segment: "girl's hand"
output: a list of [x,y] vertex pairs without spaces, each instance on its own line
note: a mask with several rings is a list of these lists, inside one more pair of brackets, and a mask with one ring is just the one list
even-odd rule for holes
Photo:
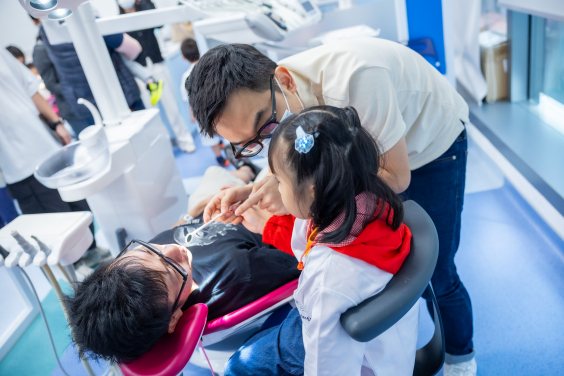
[[242,217],[243,218],[242,223],[249,231],[259,234],[263,235],[263,230],[268,220],[272,215],[272,214],[265,210],[261,210],[256,208],[257,207],[253,207],[247,210],[246,210]]
[[[236,219],[232,212],[228,214],[230,206],[239,201],[247,200],[252,190],[252,185],[248,185],[244,186],[239,186],[233,187],[223,190],[215,195],[206,206],[204,210],[204,222],[208,222],[212,218],[220,213],[227,213],[217,220],[223,222],[228,223]],[[241,222],[242,218],[239,218],[238,222],[233,223],[236,224]],[[235,208],[231,209],[235,211]]]
[[275,175],[267,175],[263,180],[253,185],[252,191],[248,199],[235,210],[235,215],[240,216],[248,209],[257,204],[258,208],[269,212],[274,215],[284,215],[289,214],[282,201],[278,187],[278,182],[274,176]]

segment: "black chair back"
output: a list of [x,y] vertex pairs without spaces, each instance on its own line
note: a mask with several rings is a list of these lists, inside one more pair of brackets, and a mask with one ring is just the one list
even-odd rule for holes
[[439,247],[437,232],[431,219],[425,211],[414,201],[405,201],[404,206],[404,222],[412,232],[411,250],[401,268],[380,293],[349,309],[341,315],[341,324],[352,338],[360,342],[367,342],[375,338],[387,330],[403,317],[414,305],[425,292],[424,297],[433,301],[434,310],[435,332],[429,343],[417,351],[413,376],[434,376],[442,367],[445,356],[444,333],[437,303],[430,282],[437,261]]

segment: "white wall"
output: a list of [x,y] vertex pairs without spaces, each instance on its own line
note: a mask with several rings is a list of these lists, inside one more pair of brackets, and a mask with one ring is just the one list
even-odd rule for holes
[[0,0],[0,47],[4,48],[9,45],[13,45],[21,49],[26,56],[26,61],[31,61],[31,56],[38,32],[38,28],[34,24],[27,13],[17,0]]

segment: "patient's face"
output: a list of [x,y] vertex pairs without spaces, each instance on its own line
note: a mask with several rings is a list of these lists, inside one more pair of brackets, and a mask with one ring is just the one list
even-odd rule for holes
[[[168,290],[168,298],[171,308],[178,295],[182,285],[183,280],[181,274],[176,271],[173,267],[153,252],[147,251],[140,247],[130,250],[127,255],[135,256],[138,260],[143,262],[146,266],[159,271],[165,272],[165,280]],[[176,244],[163,245],[151,244],[158,249],[167,257],[177,262],[189,274],[181,296],[179,300],[178,307],[182,307],[193,289],[192,268],[192,255],[189,250]]]

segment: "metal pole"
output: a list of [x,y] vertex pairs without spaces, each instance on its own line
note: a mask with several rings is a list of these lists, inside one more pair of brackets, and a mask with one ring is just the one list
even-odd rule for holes
[[[64,315],[68,323],[68,313],[65,306],[64,301],[64,295],[56,279],[48,265],[45,265],[41,267],[46,275],[54,290],[56,294],[59,299]],[[96,376],[87,360],[83,357],[80,357],[81,361],[86,371],[89,376]],[[72,335],[72,329],[71,331],[71,337]],[[78,345],[77,348],[78,351]]]
[[67,20],[68,28],[76,51],[101,114],[106,125],[118,125],[122,120],[130,115],[130,111],[104,41],[96,26],[95,16],[90,3],[85,3],[79,7]]

